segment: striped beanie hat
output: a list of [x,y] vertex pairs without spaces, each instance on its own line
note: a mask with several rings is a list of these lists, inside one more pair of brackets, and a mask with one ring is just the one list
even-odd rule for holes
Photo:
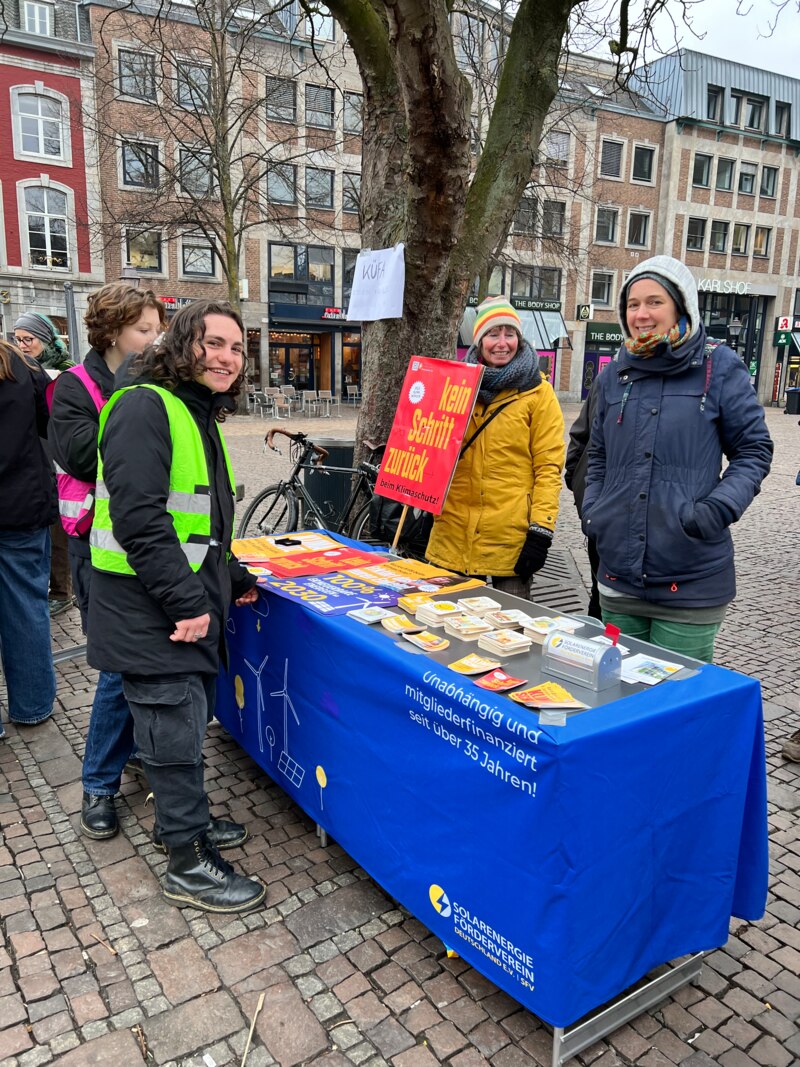
[[520,316],[505,296],[499,296],[484,300],[476,309],[476,317],[473,330],[473,345],[478,346],[486,333],[495,327],[505,325],[513,327],[521,334],[522,330]]

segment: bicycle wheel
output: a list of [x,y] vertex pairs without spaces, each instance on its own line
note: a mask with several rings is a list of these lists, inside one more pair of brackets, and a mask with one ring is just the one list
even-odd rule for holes
[[238,538],[248,538],[293,531],[297,529],[297,503],[292,493],[283,485],[272,485],[263,490],[250,504],[239,524],[238,531]]
[[376,536],[372,530],[370,510],[370,503],[368,500],[356,514],[349,524],[348,529],[347,536],[371,545],[387,545],[385,540]]

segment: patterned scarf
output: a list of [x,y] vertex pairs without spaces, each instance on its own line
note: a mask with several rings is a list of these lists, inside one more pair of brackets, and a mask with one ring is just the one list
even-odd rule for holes
[[[484,364],[484,372],[478,397],[485,404],[491,403],[498,394],[505,390],[516,389],[521,391],[533,388],[541,384],[541,375],[538,364],[538,356],[528,342],[523,340],[516,355],[503,367],[491,367]],[[465,362],[471,364],[481,364],[478,347],[473,345],[468,351]]]
[[676,324],[666,333],[659,333],[655,331],[648,331],[640,334],[635,338],[626,338],[625,345],[630,355],[645,359],[651,356],[659,344],[667,342],[673,351],[679,347],[687,340],[689,332],[689,324],[686,316],[682,316]]

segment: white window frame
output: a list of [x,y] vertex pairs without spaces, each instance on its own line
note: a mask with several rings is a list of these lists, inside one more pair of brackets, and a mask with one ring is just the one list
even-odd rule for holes
[[[760,185],[760,177],[758,164],[750,160],[740,160],[738,179],[736,187],[737,194],[748,196],[756,196]],[[742,188],[742,180],[746,177],[752,178],[752,189],[748,191]]]
[[[621,209],[616,205],[605,205],[601,204],[596,207],[593,242],[606,247],[618,246],[619,242]],[[613,240],[598,239],[597,234],[598,220],[600,211],[605,211],[614,212],[615,216],[614,236]]]
[[[21,16],[21,28],[24,32],[34,34],[38,36],[46,36],[50,37],[54,36],[54,27],[55,5],[44,0],[23,0]],[[37,29],[30,29],[28,25],[28,13],[44,13],[46,26],[44,33]]]
[[27,222],[27,210],[25,202],[25,192],[27,188],[40,187],[52,189],[66,195],[67,203],[67,250],[69,266],[65,268],[46,266],[30,266],[30,269],[37,272],[51,272],[60,277],[78,274],[78,252],[76,227],[70,224],[70,219],[75,219],[75,195],[73,189],[61,183],[51,180],[49,175],[42,174],[37,177],[24,179],[17,182],[17,202],[21,250],[24,264],[30,264],[31,254]]
[[[13,151],[15,159],[39,162],[48,166],[65,167],[72,167],[71,124],[69,97],[45,86],[40,80],[30,84],[12,86],[10,90],[11,98]],[[32,95],[48,98],[58,102],[61,109],[60,125],[61,141],[61,155],[57,157],[43,154],[24,151],[22,139],[22,117],[19,106],[19,96]]]
[[159,247],[160,269],[155,270],[139,267],[134,267],[145,277],[168,278],[168,247],[162,228],[157,226],[150,227],[142,226],[126,226],[122,228],[121,259],[122,266],[134,266],[130,262],[127,255],[129,234],[135,236],[144,232],[158,232],[160,236],[159,241]]
[[[569,163],[571,147],[571,139],[569,131],[557,129],[550,129],[545,134],[543,139],[544,155],[544,160],[545,164],[551,166],[568,167]],[[551,146],[550,137],[567,138],[567,150],[565,156],[553,156],[549,154],[548,150]]]
[[[143,104],[149,104],[158,103],[160,99],[158,72],[158,57],[156,53],[135,43],[120,43],[115,45],[115,90],[117,98],[132,102]],[[122,75],[120,63],[120,56],[122,52],[150,57],[153,61],[153,79],[154,97],[148,97],[140,96],[126,92],[122,87]]]
[[[716,158],[716,165],[714,179],[715,179],[714,190],[720,192],[733,193],[737,184],[737,174],[736,165],[738,161],[731,157],[721,156]],[[731,163],[731,184],[727,187],[721,187],[719,184],[719,175],[720,165],[722,162]]]
[[[597,167],[597,176],[602,179],[608,181],[624,182],[625,178],[627,162],[627,140],[617,137],[612,137],[602,136],[600,142],[600,151],[598,152]],[[621,145],[619,174],[615,176],[602,173],[603,154],[603,145],[606,143],[612,143]]]
[[[195,200],[201,200],[215,196],[215,176],[213,172],[213,160],[211,150],[200,145],[194,145],[183,143],[177,143],[175,150],[177,154],[176,162],[177,180],[175,184],[177,195]],[[208,156],[209,162],[209,187],[206,193],[195,193],[188,190],[182,185],[183,165],[182,152],[193,154],[204,154]]]
[[[194,282],[218,282],[220,266],[218,255],[213,241],[200,231],[186,231],[180,235],[178,254],[178,277]],[[195,273],[186,271],[184,255],[186,243],[191,243],[193,241],[208,245],[212,258],[212,273],[205,274]]]
[[[625,233],[625,247],[632,249],[645,250],[650,249],[652,238],[652,212],[646,209],[633,207],[628,209]],[[647,221],[646,228],[646,238],[644,244],[634,244],[630,242],[630,228],[632,215],[640,215],[646,217]]]
[[[638,141],[634,141],[631,147],[630,172],[630,181],[634,184],[642,186],[654,186],[656,182],[656,178],[658,162],[658,150],[657,146],[644,142]],[[652,164],[650,179],[642,179],[634,176],[634,168],[637,148],[651,152]]]
[[[590,302],[601,308],[614,308],[616,275],[616,272],[611,270],[597,268],[591,271],[590,278]],[[609,278],[609,299],[608,303],[602,303],[594,297],[595,276],[602,275]]]
[[[162,165],[164,158],[163,154],[164,150],[163,143],[155,139],[135,135],[129,136],[122,135],[119,142],[118,179],[119,188],[140,193],[150,193],[159,189],[162,183]],[[158,162],[156,175],[157,181],[155,185],[147,185],[129,184],[125,179],[124,151],[125,145],[145,145],[156,148],[158,152]]]

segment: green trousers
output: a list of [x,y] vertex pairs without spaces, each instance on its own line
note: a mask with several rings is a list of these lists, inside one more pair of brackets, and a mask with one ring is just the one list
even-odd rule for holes
[[713,661],[714,641],[722,622],[698,624],[665,621],[644,616],[637,616],[612,612],[602,610],[603,621],[618,627],[623,634],[646,641],[665,649],[709,663]]

